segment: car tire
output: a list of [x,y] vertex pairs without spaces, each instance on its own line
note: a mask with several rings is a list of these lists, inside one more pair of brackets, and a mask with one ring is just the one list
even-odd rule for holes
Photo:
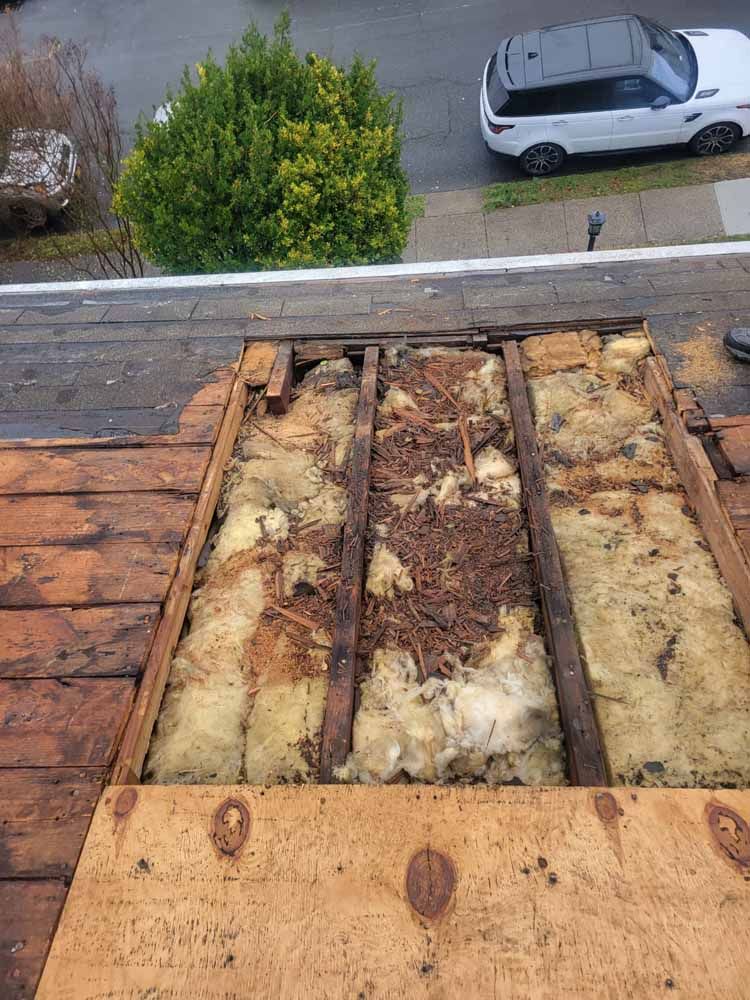
[[524,173],[533,177],[545,177],[559,170],[564,164],[566,157],[565,150],[557,144],[549,142],[540,142],[530,147],[519,156],[519,166]]
[[694,155],[703,156],[718,155],[731,149],[739,140],[742,134],[741,130],[737,125],[727,122],[722,122],[707,126],[698,132],[689,143],[689,149]]

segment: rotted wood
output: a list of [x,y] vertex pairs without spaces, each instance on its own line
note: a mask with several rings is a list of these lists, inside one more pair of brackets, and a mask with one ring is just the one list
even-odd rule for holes
[[379,349],[369,346],[365,353],[357,415],[348,492],[348,505],[343,537],[341,575],[338,591],[329,685],[322,735],[320,775],[321,784],[335,782],[335,769],[344,764],[350,748],[354,706],[354,688],[363,585],[364,557],[368,510],[371,452],[377,397],[377,384]]
[[4,719],[0,732],[0,767],[63,767],[105,766],[110,763],[131,705],[134,691],[134,678],[77,678],[61,680],[0,680],[0,718]]
[[0,880],[0,995],[6,1000],[27,1000],[35,995],[36,988],[67,893],[65,882],[58,880]]
[[26,610],[0,610],[0,678],[6,679],[87,676],[133,676],[140,672],[151,644],[159,615],[159,604],[135,604],[77,609],[61,607]]
[[720,499],[733,525],[736,530],[750,530],[750,479],[739,479],[732,481],[719,481],[716,485]]
[[276,357],[278,345],[278,341],[255,341],[247,345],[243,354],[239,374],[240,378],[251,388],[259,388],[264,386],[268,383]]
[[128,544],[102,542],[95,545],[59,546],[17,546],[0,548],[0,608],[27,608],[51,605],[75,606],[129,603],[158,603],[164,600],[177,563],[180,548],[173,544],[136,543]]
[[270,412],[276,415],[285,414],[288,410],[293,378],[294,344],[290,341],[284,341],[279,345],[271,374],[266,388],[266,398]]
[[719,496],[716,474],[699,439],[689,434],[678,416],[673,402],[670,375],[661,358],[647,358],[644,364],[644,388],[659,411],[668,447],[683,486],[692,505],[696,511],[703,531],[722,574],[732,593],[736,609],[746,630],[750,635],[750,562]]
[[22,448],[4,451],[0,476],[0,495],[47,493],[60,494],[79,493],[153,491],[171,490],[188,493],[198,491],[210,458],[211,448],[196,446],[166,446],[159,448],[116,448],[88,449],[66,448],[44,449]]
[[721,430],[716,437],[718,447],[724,457],[731,468],[734,476],[750,476],[750,424],[732,427]]
[[219,434],[186,538],[179,557],[179,563],[164,606],[164,610],[144,671],[133,710],[128,721],[112,776],[112,784],[138,783],[169,673],[172,657],[179,639],[191,594],[197,562],[205,542],[218,499],[225,466],[231,455],[248,400],[248,385],[239,377],[233,386]]
[[0,879],[29,877],[44,878],[72,876],[90,821],[106,776],[106,769],[102,767],[69,768],[65,767],[18,768],[0,769],[0,784],[4,792],[0,798]]
[[552,524],[546,492],[543,467],[539,452],[517,344],[511,341],[503,345],[509,400],[515,434],[516,446],[528,516],[532,545],[539,581],[548,642],[553,661],[561,720],[565,736],[571,784],[603,787],[608,784],[602,747],[579,651],[557,543]]
[[166,492],[111,493],[87,493],[64,495],[0,496],[0,546],[77,544],[104,541],[171,543],[179,544],[185,534],[195,502],[195,495]]

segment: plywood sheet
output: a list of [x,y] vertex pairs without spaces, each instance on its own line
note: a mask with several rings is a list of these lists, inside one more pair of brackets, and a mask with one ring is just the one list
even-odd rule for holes
[[47,877],[71,877],[106,774],[104,768],[20,768],[0,769],[0,786],[3,790],[0,796],[0,878]]
[[134,675],[141,669],[151,644],[159,615],[159,604],[134,604],[92,608],[41,608],[30,610],[0,610],[0,677],[9,678]]
[[126,492],[145,490],[171,490],[196,493],[200,487],[210,455],[210,448],[197,446],[166,446],[156,449],[111,448],[97,449],[80,449],[74,448],[9,450],[4,453],[0,473],[0,494]]
[[732,481],[718,481],[716,485],[721,501],[729,516],[732,523],[736,530],[750,530],[750,479]]
[[734,474],[738,476],[750,476],[750,423],[722,430],[718,437],[719,447]]
[[0,549],[0,607],[32,607],[52,604],[73,605],[112,604],[124,602],[162,602],[176,565],[179,548],[175,545],[102,543],[92,546],[19,546]]
[[750,793],[680,790],[373,787],[226,788],[129,786],[109,789],[99,804],[39,989],[40,1000],[163,995],[197,998],[470,997],[619,1000],[678,996],[745,1000],[750,973],[747,926],[750,915]]
[[0,881],[0,995],[5,1000],[29,1000],[33,995],[53,932],[66,895],[66,885],[61,881],[38,880],[34,881]]
[[21,767],[102,766],[110,762],[131,705],[134,691],[134,680],[130,678],[97,679],[79,678],[62,680],[0,680],[0,717],[3,721],[0,731],[0,767]]
[[0,496],[0,546],[80,544],[86,542],[113,541],[129,542],[180,543],[188,527],[195,501],[195,495],[157,492],[137,492],[112,494],[84,493],[72,495]]

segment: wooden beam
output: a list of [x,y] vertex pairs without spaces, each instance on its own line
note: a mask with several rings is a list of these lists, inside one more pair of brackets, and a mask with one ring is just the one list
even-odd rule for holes
[[700,524],[721,572],[734,598],[735,606],[747,633],[750,634],[750,563],[718,495],[716,474],[699,440],[689,434],[677,415],[672,399],[671,379],[663,358],[647,358],[644,367],[644,385],[647,393],[658,409],[662,422],[666,440],[681,482],[698,516]]
[[377,398],[378,347],[368,347],[365,352],[348,491],[348,506],[343,538],[341,576],[338,591],[329,685],[322,736],[320,776],[321,783],[332,783],[335,779],[335,769],[344,764],[350,748],[354,703],[354,687],[363,583],[364,555],[368,510],[371,450]]
[[13,1000],[33,997],[67,893],[66,884],[60,880],[33,880],[0,881],[0,996]]
[[266,398],[270,412],[276,415],[284,414],[288,411],[293,375],[294,344],[290,341],[285,341],[279,345],[274,363],[267,386]]
[[561,720],[565,736],[571,783],[578,785],[607,786],[606,768],[585,675],[578,650],[572,615],[566,589],[559,552],[548,505],[543,468],[528,400],[517,343],[509,342],[502,346],[506,367],[509,400],[514,428],[517,452],[529,520],[530,533],[540,587],[548,644],[553,660]]
[[163,615],[156,632],[136,699],[113,771],[112,784],[138,783],[169,673],[172,657],[178,641],[190,598],[197,561],[206,539],[221,487],[225,465],[231,455],[248,399],[248,386],[239,377],[233,386],[189,530],[179,558],[178,567],[165,603]]

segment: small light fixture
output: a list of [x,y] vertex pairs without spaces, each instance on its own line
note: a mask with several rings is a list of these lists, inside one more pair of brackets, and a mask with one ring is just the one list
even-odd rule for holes
[[590,252],[594,250],[596,239],[600,234],[607,218],[606,213],[598,210],[591,212],[588,216],[588,230],[589,240],[587,250]]

